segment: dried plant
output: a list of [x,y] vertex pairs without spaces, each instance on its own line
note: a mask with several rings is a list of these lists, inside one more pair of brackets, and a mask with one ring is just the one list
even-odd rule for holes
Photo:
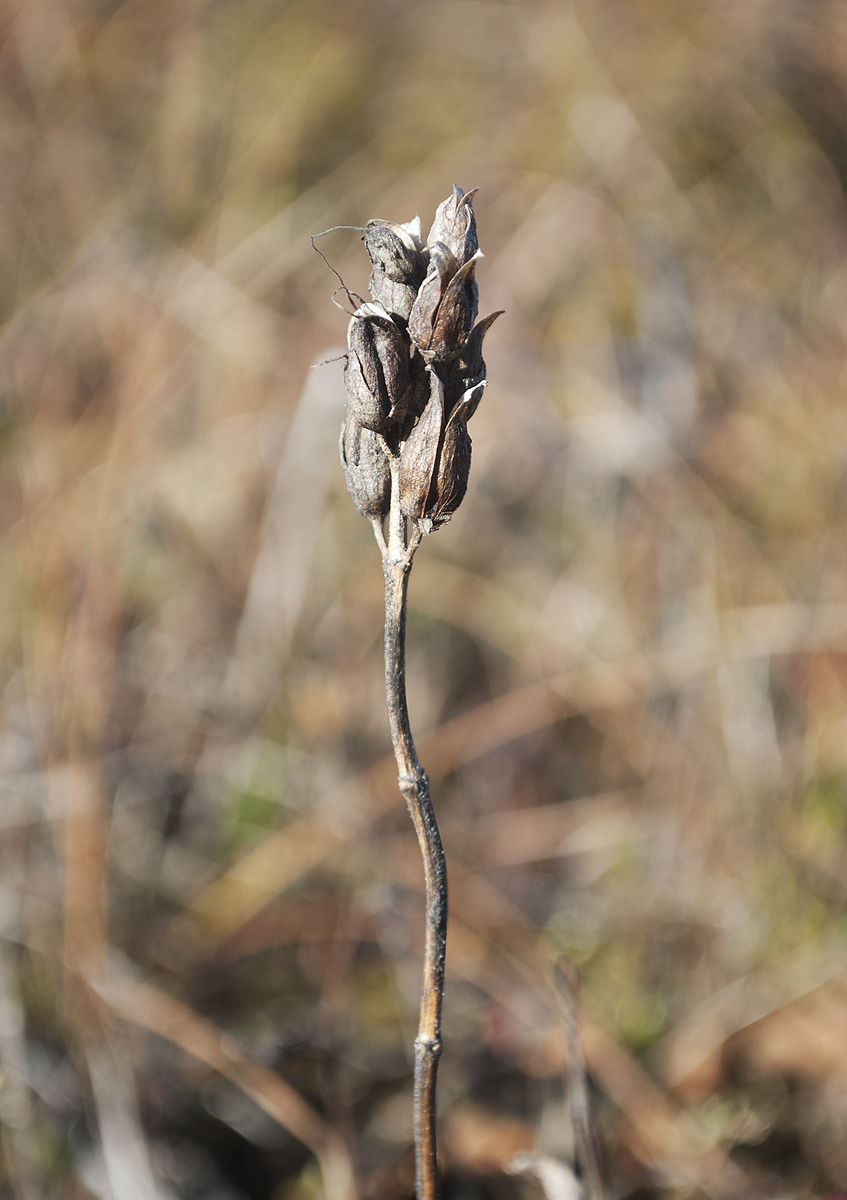
[[479,295],[474,273],[480,257],[471,193],[457,187],[439,207],[425,243],[419,218],[401,225],[381,218],[368,221],[363,238],[372,266],[369,287],[372,301],[360,303],[351,316],[344,376],[348,404],[339,447],[348,490],[359,512],[372,522],[382,555],[385,584],[385,676],[390,729],[399,775],[399,787],[409,809],[423,857],[426,895],[426,940],[419,1026],[415,1046],[414,1119],[417,1194],[420,1200],[432,1200],[437,1190],[435,1095],[437,1067],[442,1048],[441,1021],[447,917],[447,883],[444,856],[426,774],[418,761],[409,723],[405,683],[405,631],[408,581],[413,557],[423,537],[447,524],[465,496],[471,460],[471,441],[467,427],[486,387],[486,369],[482,354],[483,338],[499,312],[476,323]]

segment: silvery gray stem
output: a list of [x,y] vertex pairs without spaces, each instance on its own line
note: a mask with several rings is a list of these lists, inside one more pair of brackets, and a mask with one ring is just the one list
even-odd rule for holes
[[404,224],[374,218],[366,224],[363,240],[372,265],[369,287],[373,302],[361,303],[351,316],[344,376],[348,405],[339,448],[348,490],[359,512],[371,520],[382,555],[385,584],[385,680],[390,730],[399,774],[399,786],[412,818],[422,855],[425,878],[426,932],[420,1018],[415,1044],[414,1119],[417,1200],[436,1200],[438,1189],[435,1092],[437,1067],[441,1052],[441,1015],[448,906],[445,860],[426,775],[417,758],[408,717],[405,680],[405,635],[408,582],[414,554],[424,536],[446,525],[464,498],[472,459],[468,423],[482,399],[487,376],[481,345],[498,312],[476,323],[478,306],[477,263],[481,260],[471,193],[456,187],[439,208],[425,243],[419,218]]

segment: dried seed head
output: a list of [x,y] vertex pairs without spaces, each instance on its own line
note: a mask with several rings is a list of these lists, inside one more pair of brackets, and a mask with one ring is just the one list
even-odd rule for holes
[[439,205],[427,239],[427,247],[439,243],[446,245],[456,260],[457,264],[460,268],[473,257],[479,248],[474,214],[472,206],[472,198],[478,188],[465,193],[455,184],[453,194]]
[[360,305],[351,319],[348,329],[349,352],[345,372],[345,383],[351,408],[362,425],[377,432],[385,432],[393,417],[395,408],[403,398],[409,383],[409,352],[402,334],[383,307],[375,303]]
[[[447,523],[465,496],[471,459],[471,441],[467,427],[484,391],[486,370],[482,352],[483,339],[499,311],[476,323],[479,295],[474,271],[480,258],[472,200],[473,193],[457,188],[439,207],[425,245],[419,219],[403,224],[380,219],[367,222],[363,239],[372,267],[369,289],[374,301],[359,305],[348,327],[348,352],[344,376],[349,405],[340,448],[348,489],[360,513],[374,520],[386,517],[394,504],[426,534]],[[397,495],[392,499],[392,465],[396,462]]]
[[361,515],[369,519],[380,519],[386,516],[389,510],[391,485],[389,461],[382,441],[376,433],[361,425],[353,413],[349,411],[345,423],[342,427],[339,448],[340,456],[345,475],[348,492]]

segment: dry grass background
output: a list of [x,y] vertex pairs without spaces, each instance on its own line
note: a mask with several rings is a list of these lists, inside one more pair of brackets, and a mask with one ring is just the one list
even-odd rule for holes
[[[428,216],[454,183],[478,188],[483,309],[506,308],[486,347],[491,384],[473,426],[474,464],[463,509],[419,554],[410,592],[410,701],[450,860],[452,905],[441,1095],[446,1198],[536,1195],[502,1168],[519,1149],[568,1156],[560,1078],[564,1046],[548,965],[564,949],[584,977],[586,1049],[618,1195],[796,1196],[847,1189],[847,821],[847,582],[843,379],[847,330],[847,9],[843,3],[481,0],[17,0],[2,16],[0,279],[2,757],[0,1031],[3,1199],[384,1200],[410,1195],[411,1050],[419,985],[422,896],[418,853],[392,778],[381,676],[381,578],[373,535],[347,499],[335,448],[343,401],[339,363],[309,370],[343,343],[345,318],[328,302],[334,284],[307,237],[333,224]],[[352,288],[366,288],[365,255],[355,232],[336,232],[321,244]]]

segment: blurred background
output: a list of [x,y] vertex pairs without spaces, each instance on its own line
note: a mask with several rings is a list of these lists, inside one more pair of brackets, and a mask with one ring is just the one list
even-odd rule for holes
[[[464,506],[418,553],[409,596],[409,704],[446,842],[452,896],[440,1094],[445,1200],[541,1196],[537,1182],[504,1172],[521,1150],[569,1161],[572,1140],[563,1095],[564,1038],[549,965],[566,952],[582,976],[583,1040],[616,1196],[838,1196],[847,1190],[847,627],[845,343],[847,339],[847,7],[844,2],[607,0],[14,0],[1,16],[0,431],[0,696],[0,1044],[3,1200],[405,1200],[411,1195],[411,1070],[422,948],[422,872],[411,826],[396,790],[382,693],[382,584],[373,532],[348,501],[336,453],[344,395],[339,355],[347,319],[329,300],[337,282],[310,247],[309,234],[375,217],[429,222],[453,184],[478,188],[481,311],[507,310],[486,341],[490,384],[472,425],[474,464]],[[352,289],[365,292],[369,266],[356,230],[339,230],[319,244]]]

